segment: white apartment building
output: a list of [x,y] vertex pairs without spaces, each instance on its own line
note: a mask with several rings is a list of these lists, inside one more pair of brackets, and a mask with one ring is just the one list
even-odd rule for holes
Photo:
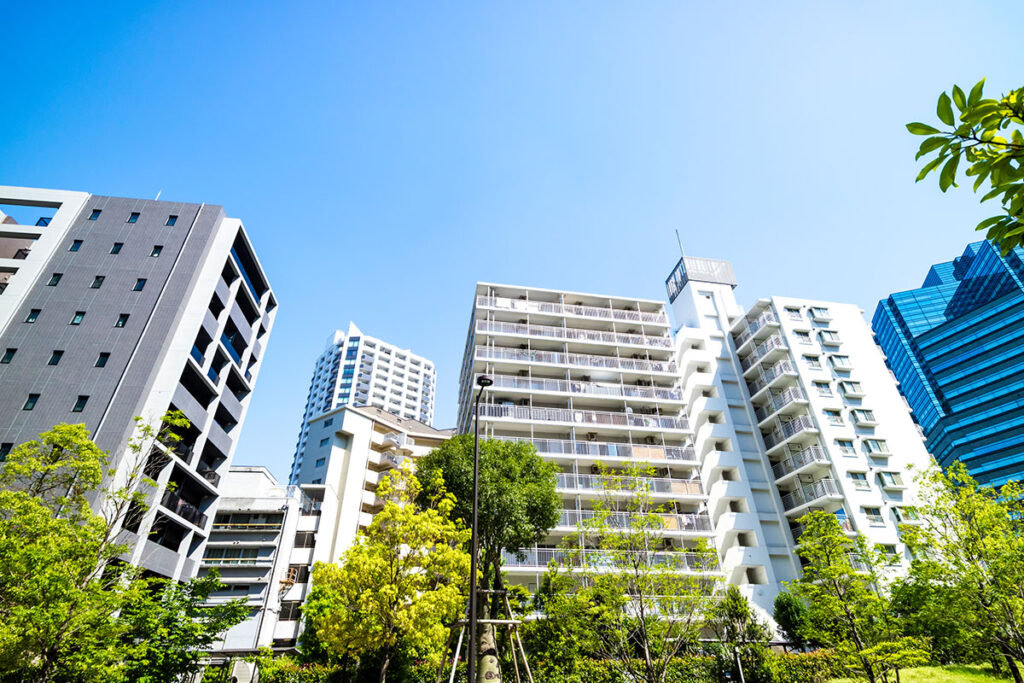
[[[801,530],[796,520],[811,510],[831,511],[851,534],[858,533],[891,556],[894,567],[907,565],[910,559],[896,525],[913,519],[913,475],[932,461],[861,311],[855,305],[780,297],[760,299],[744,313],[733,295],[735,284],[728,262],[687,257],[681,260],[667,283],[681,338],[703,340],[713,351],[704,366],[721,380],[717,388],[725,400],[714,413],[724,437],[734,432],[741,456],[732,475],[751,489],[747,502],[760,524],[756,540],[764,539],[764,550],[778,581],[794,577],[792,559]],[[744,496],[743,485],[734,485],[737,500]],[[711,506],[715,509],[717,492],[711,484]]]
[[472,431],[476,378],[486,372],[495,383],[484,391],[480,407],[480,437],[533,442],[541,456],[559,464],[558,489],[564,503],[560,522],[539,546],[523,549],[525,560],[506,555],[504,567],[510,578],[535,592],[550,560],[559,557],[557,546],[587,518],[605,492],[597,472],[600,466],[621,470],[635,463],[655,468],[656,475],[646,482],[656,501],[664,505],[664,551],[692,572],[708,572],[691,552],[699,539],[715,540],[690,423],[673,340],[663,302],[478,282],[460,379],[459,431]]
[[405,419],[418,421],[429,425],[433,422],[436,387],[436,372],[431,361],[408,350],[363,334],[354,323],[350,323],[347,332],[337,331],[328,339],[326,348],[316,362],[301,426],[290,476],[290,483],[296,483],[303,464],[310,433],[310,423],[317,416],[345,405],[377,407]]

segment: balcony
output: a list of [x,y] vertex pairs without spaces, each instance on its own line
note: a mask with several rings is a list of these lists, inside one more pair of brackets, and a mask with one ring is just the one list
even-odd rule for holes
[[699,480],[684,480],[680,479],[578,474],[559,473],[557,484],[557,489],[576,491],[616,492],[631,493],[645,491],[654,494],[671,494],[681,496],[703,496],[703,490]]
[[798,387],[792,387],[785,390],[780,393],[768,396],[766,405],[755,408],[755,414],[759,422],[762,423],[791,406],[802,405],[806,405],[808,401],[802,390]]
[[221,480],[221,475],[214,470],[209,468],[197,470],[197,474],[215,487],[217,487]]
[[822,447],[815,445],[801,451],[796,452],[780,462],[773,465],[773,473],[777,481],[790,475],[802,472],[814,466],[830,466],[830,460]]
[[[569,551],[559,548],[538,547],[520,549],[524,559],[517,558],[515,554],[503,550],[502,563],[505,568],[523,568],[543,570],[553,561],[564,566],[577,567],[586,566],[590,568],[613,570],[625,566],[624,553],[599,550],[577,550]],[[649,565],[689,572],[718,572],[717,560],[698,553],[664,551],[643,553],[640,559]]]
[[200,528],[204,528],[207,521],[207,516],[198,510],[197,506],[184,500],[172,490],[166,490],[161,499],[161,505],[182,518]]
[[746,342],[755,337],[759,331],[770,325],[774,326],[778,326],[778,321],[773,312],[769,310],[763,313],[748,324],[747,328],[734,336],[734,339],[737,350],[746,344]]
[[803,415],[781,424],[781,426],[771,433],[763,436],[766,448],[769,452],[781,446],[797,436],[804,433],[817,434],[818,431],[810,417],[806,415]]
[[203,557],[201,563],[203,567],[231,566],[229,567],[246,566],[267,567],[271,566],[273,560],[271,557],[259,558],[239,558],[217,557]]
[[500,297],[491,297],[480,295],[476,298],[478,307],[521,312],[531,312],[549,315],[563,315],[629,322],[649,323],[661,325],[668,325],[667,316],[663,313],[657,313],[579,305],[565,304],[555,302],[533,301]]
[[741,360],[741,369],[746,372],[762,361],[774,357],[787,350],[788,348],[783,338],[777,334],[769,337],[763,342],[759,344],[752,350],[751,354]]
[[760,376],[756,377],[748,383],[748,388],[752,397],[754,397],[766,388],[769,388],[780,382],[776,381],[783,377],[796,377],[798,373],[792,363],[788,360],[783,360],[766,369],[761,372]]
[[682,401],[682,393],[676,389],[618,384],[560,380],[554,379],[521,377],[506,375],[492,375],[494,387],[528,391],[542,391],[622,398],[634,398],[658,400]]
[[521,421],[530,421],[553,422],[587,426],[606,426],[660,430],[688,430],[687,418],[657,415],[581,410],[562,408],[549,408],[507,405],[484,404],[480,406],[480,416],[488,418]]
[[536,337],[572,341],[578,341],[619,345],[634,345],[665,349],[671,349],[673,344],[669,337],[652,336],[563,327],[478,320],[475,328],[478,333]]
[[550,439],[522,439],[501,436],[495,438],[500,440],[517,441],[531,441],[540,453],[547,455],[565,455],[598,458],[631,459],[655,461],[666,460],[697,464],[696,456],[692,446],[673,446],[613,443],[609,442],[562,440]]
[[280,530],[282,526],[282,522],[270,523],[236,523],[214,522],[211,528],[212,531],[229,531],[236,532],[241,531],[264,532],[272,531],[276,532]]
[[[848,535],[855,534],[856,532],[854,528],[853,523],[849,518],[836,515],[838,521],[840,525],[841,530]],[[795,543],[799,544],[799,539],[805,530],[806,526],[802,524],[792,525],[791,529],[792,535]]]
[[825,478],[782,495],[783,508],[789,513],[814,504],[829,498],[842,499],[838,484],[832,478]]
[[544,363],[586,368],[597,368],[646,373],[649,372],[676,373],[677,367],[675,362],[625,358],[610,356],[516,349],[504,347],[491,347],[477,346],[475,350],[475,358],[480,360],[522,362],[527,363]]
[[556,527],[569,528],[577,528],[586,521],[602,516],[606,524],[613,529],[627,529],[639,526],[643,528],[650,528],[640,519],[657,519],[660,526],[653,526],[668,531],[675,531],[697,533],[709,533],[713,530],[710,517],[705,514],[654,514],[650,516],[639,516],[621,512],[611,512],[603,514],[593,510],[562,510]]

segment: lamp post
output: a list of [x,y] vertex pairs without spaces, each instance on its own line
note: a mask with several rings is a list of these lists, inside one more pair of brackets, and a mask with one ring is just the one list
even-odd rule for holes
[[474,456],[473,479],[473,494],[471,536],[471,556],[469,610],[469,652],[467,666],[467,683],[475,683],[477,651],[477,567],[478,545],[478,497],[479,475],[479,406],[484,388],[493,385],[493,379],[484,373],[477,377],[476,384],[480,387],[474,405]]

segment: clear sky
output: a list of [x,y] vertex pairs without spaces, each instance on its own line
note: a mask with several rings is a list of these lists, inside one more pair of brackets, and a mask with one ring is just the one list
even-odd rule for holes
[[857,302],[870,316],[879,297],[919,285],[931,263],[954,258],[974,236],[972,225],[990,213],[967,188],[942,196],[935,181],[914,185],[916,141],[902,126],[910,120],[932,121],[939,91],[988,76],[989,94],[1024,85],[1024,43],[1013,38],[1024,21],[1022,2],[821,2],[544,2],[323,2],[9,3],[3,13],[0,184],[82,190],[102,194],[221,204],[245,223],[282,304],[234,462],[266,465],[283,478],[290,463],[313,363],[332,330],[353,320],[366,332],[434,359],[440,378],[436,425],[454,424],[458,373],[476,280],[659,298],[678,255],[674,230],[679,229],[688,254],[730,259],[737,270],[741,303],[772,294]]

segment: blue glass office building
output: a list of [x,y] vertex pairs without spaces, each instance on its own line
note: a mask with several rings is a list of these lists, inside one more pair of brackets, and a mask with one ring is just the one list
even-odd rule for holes
[[974,242],[954,261],[933,265],[920,288],[893,294],[878,304],[872,323],[878,342],[888,358],[889,365],[926,436],[928,449],[943,467],[960,459],[979,482],[1000,485],[1009,480],[1024,480],[1024,284],[1024,250],[1017,248],[1004,258],[990,242]]

